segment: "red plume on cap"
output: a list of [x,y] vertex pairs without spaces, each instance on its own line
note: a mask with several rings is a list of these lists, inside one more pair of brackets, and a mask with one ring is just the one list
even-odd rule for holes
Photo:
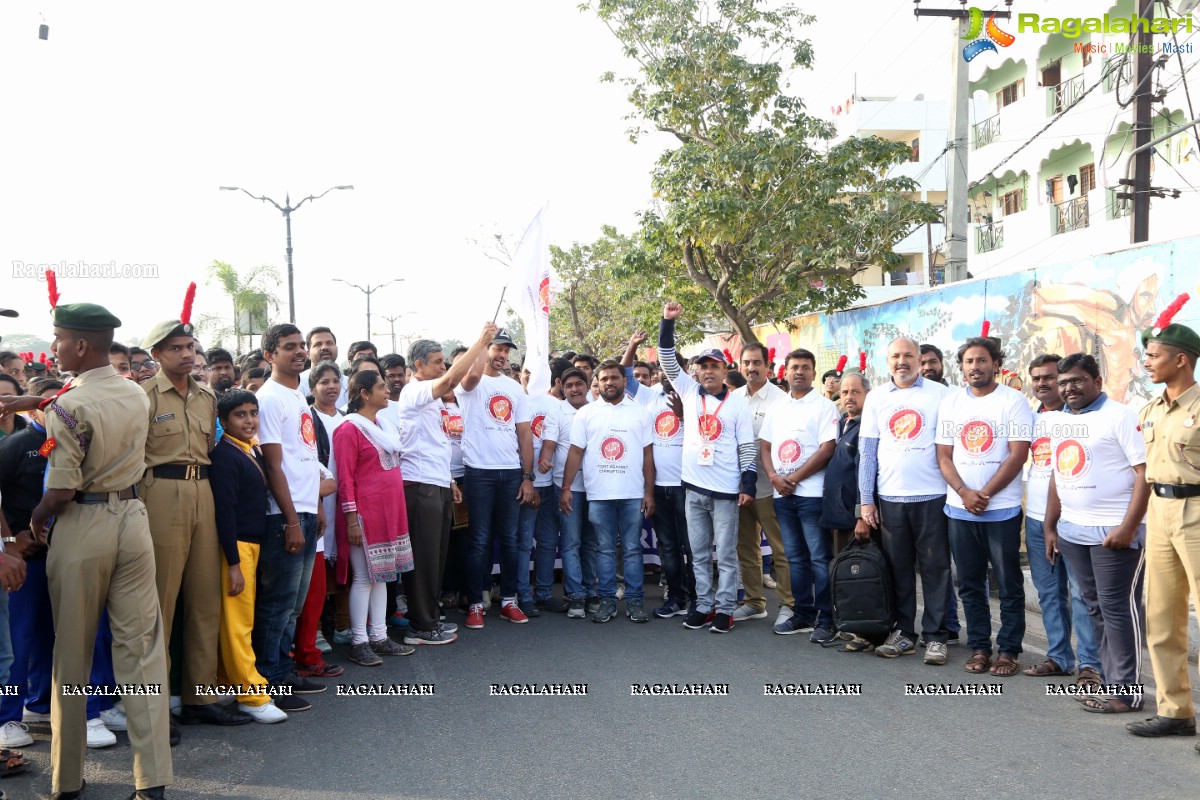
[[[45,352],[41,352],[38,359],[39,363],[46,364],[48,357]],[[32,352],[30,355],[32,356]]]
[[983,322],[980,336],[984,338],[988,338],[990,331],[990,321],[985,319]]
[[53,270],[46,270],[45,275],[47,282],[50,306],[52,310],[57,307],[60,296],[57,285],[56,274]]
[[776,348],[772,347],[768,349],[768,364],[772,364],[775,362]]
[[195,296],[197,286],[195,282],[191,282],[188,287],[185,296],[183,308],[180,317],[181,324],[186,325],[190,324]]
[[848,361],[848,355],[842,354],[839,359],[836,366],[835,371],[840,375],[844,370]]
[[722,353],[727,363],[731,364],[735,363],[731,351],[727,348],[722,349]]
[[1188,301],[1191,298],[1189,294],[1185,292],[1176,297],[1159,316],[1154,323],[1151,334],[1157,336],[1165,328],[1170,325],[1173,318]]
[[860,351],[859,356],[859,369],[860,373],[865,374],[867,367],[867,353],[864,351]]
[[777,376],[778,380],[784,380],[785,374],[785,365],[780,365],[778,369]]

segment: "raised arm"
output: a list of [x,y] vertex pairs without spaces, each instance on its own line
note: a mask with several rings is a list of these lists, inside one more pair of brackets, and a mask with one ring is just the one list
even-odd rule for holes
[[681,315],[683,310],[682,305],[676,302],[669,302],[664,306],[663,317],[660,323],[658,343],[658,358],[664,372],[680,393],[695,383],[690,376],[686,375],[682,370],[676,355],[674,325],[677,318]]
[[[483,363],[482,359],[499,330],[495,323],[487,322],[478,339],[447,371],[443,376],[433,381],[431,388],[432,398],[440,398],[453,388],[461,383],[469,390],[477,384],[482,371]],[[469,387],[465,385],[469,374],[477,364],[481,370]]]

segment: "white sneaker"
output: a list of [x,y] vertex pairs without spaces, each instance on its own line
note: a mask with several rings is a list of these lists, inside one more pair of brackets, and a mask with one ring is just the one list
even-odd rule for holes
[[99,716],[100,720],[109,731],[127,731],[127,720],[125,712],[115,707],[101,712]]
[[272,700],[260,706],[252,706],[240,703],[237,705],[238,709],[249,716],[255,721],[260,723],[269,724],[282,722],[288,719],[287,713],[277,707]]
[[26,723],[49,723],[51,719],[50,713],[44,713],[32,711],[27,708],[23,710],[22,721]]
[[758,619],[765,619],[768,615],[766,610],[757,611],[746,603],[736,608],[732,615],[732,618],[734,622]]
[[768,589],[774,590],[778,588],[778,585],[775,579],[768,573],[763,573],[763,586]]
[[95,718],[87,721],[87,728],[86,743],[88,748],[97,749],[112,746],[117,743],[117,737],[106,727],[104,722],[99,718]]
[[783,622],[791,618],[794,614],[794,609],[789,606],[781,606],[781,607],[775,620],[774,625],[778,625]]
[[23,747],[33,744],[33,738],[27,733],[28,729],[25,724],[14,721],[10,721],[0,728],[0,747],[7,748],[16,748]]

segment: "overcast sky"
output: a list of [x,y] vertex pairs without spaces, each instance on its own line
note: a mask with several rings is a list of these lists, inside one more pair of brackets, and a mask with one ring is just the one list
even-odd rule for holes
[[[551,202],[554,243],[592,240],[606,222],[628,231],[650,198],[649,171],[665,139],[628,143],[624,89],[597,81],[603,71],[632,72],[607,28],[571,0],[461,0],[455,3],[112,3],[5,0],[0,9],[0,106],[5,110],[0,165],[0,261],[9,265],[72,262],[158,265],[157,280],[61,280],[62,302],[100,301],[126,322],[117,337],[131,343],[157,321],[177,315],[188,280],[200,283],[196,314],[229,310],[217,285],[205,286],[206,268],[215,258],[245,268],[266,263],[284,270],[284,222],[279,212],[221,184],[292,201],[342,183],[356,186],[306,205],[293,215],[298,325],[330,324],[343,344],[366,336],[365,296],[332,277],[367,285],[405,278],[373,295],[373,340],[389,350],[387,315],[398,315],[398,333],[470,340],[495,309],[505,276],[471,241],[498,232],[517,236],[544,201]],[[816,47],[817,71],[797,78],[795,87],[819,115],[850,96],[857,71],[859,94],[946,97],[952,40],[947,20],[914,20],[908,0],[861,0],[855,4],[799,3],[819,19],[806,31]],[[5,275],[0,305],[21,310],[21,320],[0,319],[0,333],[49,333],[44,282]],[[51,30],[48,42],[37,39],[43,14]],[[281,318],[287,316],[285,283],[280,286]]]

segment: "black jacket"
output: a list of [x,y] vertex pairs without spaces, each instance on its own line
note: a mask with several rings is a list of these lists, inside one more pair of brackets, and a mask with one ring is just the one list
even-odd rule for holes
[[3,497],[3,514],[13,534],[29,529],[32,511],[42,499],[44,474],[48,459],[39,452],[46,439],[45,431],[32,424],[0,440],[0,491]]
[[859,452],[858,445],[861,416],[851,419],[844,415],[839,421],[839,437],[832,457],[825,470],[820,526],[827,529],[853,530],[856,523],[856,508],[859,504],[858,477]]

